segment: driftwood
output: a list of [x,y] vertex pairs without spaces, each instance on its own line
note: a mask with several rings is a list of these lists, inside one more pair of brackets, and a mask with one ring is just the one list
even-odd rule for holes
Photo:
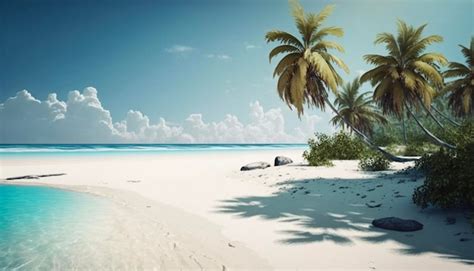
[[62,176],[67,174],[63,173],[55,173],[57,174],[53,174],[35,175],[26,175],[22,176],[10,177],[6,178],[6,180],[15,180],[32,179],[38,179],[48,177]]

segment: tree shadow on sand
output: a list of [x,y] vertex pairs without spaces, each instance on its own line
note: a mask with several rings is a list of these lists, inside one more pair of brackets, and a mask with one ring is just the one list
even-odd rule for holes
[[[413,177],[396,174],[390,174],[379,178],[357,179],[310,179],[281,182],[276,185],[279,190],[270,196],[257,196],[241,197],[222,201],[217,212],[233,214],[243,218],[256,217],[292,224],[291,230],[279,232],[283,237],[280,242],[290,245],[326,241],[330,241],[340,245],[347,245],[360,240],[375,243],[390,241],[396,241],[404,246],[400,249],[396,249],[398,253],[415,255],[429,252],[436,253],[441,257],[453,259],[468,264],[474,264],[474,240],[460,241],[462,239],[474,239],[472,228],[462,211],[444,211],[433,209],[422,210],[411,202],[411,193],[415,187],[420,185],[421,181]],[[425,225],[424,229],[416,232],[401,232],[389,231],[373,227],[371,223],[374,218],[381,218],[389,216],[396,216],[409,219],[416,219]],[[448,216],[457,218],[457,223],[450,225],[444,222]],[[294,230],[294,225],[298,225],[300,230]],[[374,207],[381,203],[381,207]]]

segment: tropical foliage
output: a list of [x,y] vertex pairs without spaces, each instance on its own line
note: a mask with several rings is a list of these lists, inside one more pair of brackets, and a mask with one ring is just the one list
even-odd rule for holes
[[387,124],[386,118],[378,112],[372,101],[371,97],[368,96],[369,92],[361,93],[359,92],[360,86],[359,79],[357,78],[352,82],[348,82],[342,87],[342,91],[339,92],[335,101],[335,105],[338,107],[339,115],[334,116],[331,121],[334,125],[338,125],[349,128],[345,123],[348,122],[354,127],[366,134],[372,134],[373,127],[375,123]]
[[[274,76],[278,77],[277,89],[280,96],[291,108],[296,108],[299,117],[304,113],[304,105],[313,106],[324,109],[326,104],[337,114],[331,120],[333,124],[348,128],[360,137],[358,139],[343,131],[333,135],[316,134],[316,138],[309,140],[309,150],[302,155],[312,166],[331,165],[331,160],[344,159],[360,159],[359,167],[364,170],[383,170],[388,168],[390,163],[386,158],[396,161],[417,160],[416,167],[426,173],[425,183],[414,191],[413,201],[424,208],[430,205],[445,207],[474,207],[474,159],[474,125],[471,118],[474,113],[473,103],[474,69],[473,37],[469,48],[461,46],[467,65],[451,61],[447,70],[442,73],[439,68],[449,63],[441,53],[426,52],[429,45],[443,41],[440,35],[422,35],[426,25],[414,27],[398,20],[398,34],[381,33],[376,36],[375,44],[385,44],[386,55],[370,54],[364,56],[364,60],[375,67],[362,75],[360,79],[344,85],[339,94],[337,90],[344,83],[336,70],[337,66],[347,71],[346,65],[329,51],[333,49],[343,52],[342,45],[325,39],[330,36],[342,37],[342,28],[323,26],[323,22],[331,14],[333,7],[328,5],[319,14],[305,13],[296,0],[291,2],[293,16],[301,38],[280,30],[271,31],[266,34],[266,41],[281,43],[270,52],[270,61],[277,55],[284,54],[275,69]],[[359,93],[360,85],[368,80],[374,88],[372,100],[364,93]],[[431,109],[454,127],[449,129],[432,114]],[[393,156],[389,151],[406,155],[423,155],[422,159]],[[336,95],[335,108],[328,98],[329,89]],[[455,79],[445,86],[443,77]],[[440,147],[426,141],[426,135]],[[366,147],[363,143],[380,152],[375,152]],[[370,140],[365,134],[371,134]],[[380,114],[375,106],[380,107]],[[386,147],[377,146],[374,142]]]
[[435,93],[432,85],[439,88],[443,87],[443,78],[438,65],[445,65],[449,62],[442,54],[433,52],[426,53],[425,50],[430,44],[440,42],[444,39],[438,35],[423,36],[423,31],[427,25],[423,25],[417,28],[408,25],[399,19],[397,37],[389,33],[381,33],[376,36],[375,44],[384,44],[389,55],[379,55],[375,54],[365,55],[364,58],[367,62],[376,66],[361,76],[361,82],[370,81],[375,88],[373,96],[374,101],[381,107],[384,113],[396,115],[398,118],[402,118],[407,112],[431,139],[444,147],[453,148],[455,147],[443,141],[426,129],[413,113],[412,108],[416,109],[423,108],[441,127],[442,125],[434,117],[429,110]]
[[466,59],[467,66],[461,63],[455,62],[450,62],[448,70],[443,73],[446,78],[459,78],[447,84],[447,85],[444,91],[449,93],[449,104],[456,116],[474,116],[474,94],[473,96],[474,88],[474,37],[471,37],[470,48],[460,45],[462,53]]
[[348,72],[348,69],[345,63],[337,57],[328,51],[334,49],[344,53],[343,47],[336,42],[325,40],[329,36],[334,36],[339,37],[343,36],[343,31],[341,27],[327,26],[323,27],[323,23],[332,12],[334,6],[326,6],[319,14],[309,13],[307,15],[297,1],[291,1],[292,13],[302,39],[300,39],[285,31],[277,30],[268,32],[265,37],[267,42],[277,42],[282,43],[270,52],[269,56],[270,62],[274,56],[281,54],[285,54],[276,67],[273,75],[279,77],[277,88],[280,96],[289,106],[297,109],[298,115],[304,114],[304,104],[313,105],[324,110],[328,88],[336,94],[338,86],[342,83],[342,79],[334,67],[337,66]]
[[[335,42],[326,40],[327,35],[340,37],[344,34],[342,28],[331,26],[322,27],[322,24],[332,12],[334,6],[326,6],[319,14],[309,13],[305,14],[303,9],[296,0],[290,1],[292,8],[292,13],[301,36],[301,40],[286,31],[276,30],[268,32],[265,37],[267,42],[279,42],[280,44],[269,53],[269,60],[280,54],[285,54],[274,70],[274,76],[278,77],[277,89],[281,99],[285,101],[290,108],[296,108],[299,116],[304,113],[304,104],[312,105],[323,110],[326,104],[339,116],[338,111],[328,99],[328,88],[337,96],[337,87],[342,84],[342,79],[335,69],[336,65],[348,73],[348,69],[344,62],[328,51],[334,49],[343,52],[343,47]],[[394,156],[371,142],[368,137],[343,118],[345,122],[365,143],[381,152],[394,161],[403,161],[412,160]]]
[[343,131],[342,131],[333,135],[329,135],[318,133],[316,134],[314,139],[309,139],[308,143],[309,145],[309,151],[305,151],[303,154],[303,158],[308,161],[309,165],[314,166],[331,166],[332,164],[331,160],[352,160],[361,158],[366,153],[369,151],[363,142],[359,139]]
[[421,159],[416,162],[416,167],[427,175],[423,185],[417,188],[413,196],[413,201],[417,204],[424,208],[431,205],[446,208],[461,207],[466,208],[474,208],[474,170],[472,166],[474,163],[474,122],[466,122],[455,134],[455,140],[457,147],[455,150],[441,150],[431,155],[424,155]]
[[365,171],[381,171],[389,169],[390,165],[390,161],[386,159],[386,157],[377,152],[370,152],[369,154],[363,155],[359,162],[359,168]]

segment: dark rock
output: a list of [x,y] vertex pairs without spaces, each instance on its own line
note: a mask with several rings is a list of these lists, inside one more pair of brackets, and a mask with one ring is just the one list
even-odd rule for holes
[[263,162],[254,162],[241,167],[240,171],[245,171],[259,169],[264,169],[271,166],[269,163]]
[[289,158],[284,156],[276,156],[274,162],[274,166],[280,166],[288,164],[293,163],[292,159]]
[[370,208],[377,208],[382,206],[381,202],[380,204],[374,204],[366,203],[366,206]]
[[367,196],[366,195],[362,195],[361,198],[362,199],[366,198]]
[[472,239],[468,238],[462,238],[458,240],[462,242],[470,241]]
[[419,223],[418,221],[412,220],[408,220],[395,217],[385,217],[387,218],[376,219],[372,221],[372,225],[376,227],[389,230],[400,231],[404,232],[417,231],[423,229],[423,224]]

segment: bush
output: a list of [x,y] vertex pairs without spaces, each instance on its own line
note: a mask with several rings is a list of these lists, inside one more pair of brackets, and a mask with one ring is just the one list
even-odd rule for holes
[[386,170],[388,169],[390,165],[390,161],[384,156],[380,153],[376,152],[371,152],[371,153],[364,155],[359,162],[359,166],[362,170],[367,171],[381,171]]
[[310,150],[303,153],[303,158],[308,161],[310,166],[331,166],[332,164],[331,160],[350,160],[359,159],[362,155],[368,151],[368,149],[362,141],[344,132],[340,132],[331,136],[319,133],[316,134],[314,139],[309,139],[308,143]]
[[454,208],[458,207],[465,208],[474,208],[474,202],[474,125],[467,123],[460,129],[454,133],[452,137],[457,147],[455,150],[441,150],[431,155],[425,155],[415,163],[416,168],[422,171],[427,175],[423,185],[417,188],[413,195],[413,199],[414,203],[424,208],[431,205],[443,208]]
[[408,144],[403,152],[403,155],[408,156],[421,156],[425,154],[434,153],[439,150],[439,147],[433,144],[424,142],[426,143],[420,143]]

